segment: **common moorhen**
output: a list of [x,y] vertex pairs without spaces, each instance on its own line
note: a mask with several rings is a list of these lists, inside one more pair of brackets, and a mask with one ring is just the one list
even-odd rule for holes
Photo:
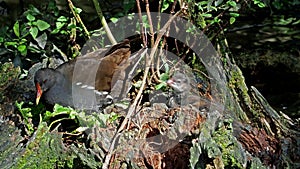
[[82,56],[58,66],[56,69],[44,68],[37,71],[34,78],[37,92],[36,103],[38,104],[41,97],[44,99],[47,104],[53,105],[57,103],[64,106],[69,106],[80,109],[98,110],[105,102],[111,101],[111,98],[108,97],[108,93],[111,89],[111,87],[116,79],[115,74],[120,68],[128,65],[128,59],[131,53],[129,40],[125,40],[124,42],[113,46],[109,49],[103,52],[95,52]]
[[179,106],[183,106],[189,104],[199,107],[202,107],[208,104],[208,100],[201,98],[199,94],[192,93],[191,90],[192,89],[191,84],[189,77],[186,75],[180,72],[176,72],[167,82],[168,85],[174,89],[173,95],[172,96],[168,104],[172,107]]

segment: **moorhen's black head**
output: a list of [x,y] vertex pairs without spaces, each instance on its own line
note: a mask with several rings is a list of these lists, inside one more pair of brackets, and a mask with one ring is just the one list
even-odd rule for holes
[[36,72],[34,77],[34,81],[36,88],[37,91],[36,104],[38,104],[41,97],[44,92],[46,92],[56,84],[57,80],[57,79],[60,75],[60,73],[59,72],[54,70],[55,69],[46,68],[42,68]]
[[167,81],[167,84],[175,90],[175,92],[179,93],[188,92],[189,92],[191,87],[190,86],[190,82],[188,78],[185,74],[177,72],[172,76],[172,78]]

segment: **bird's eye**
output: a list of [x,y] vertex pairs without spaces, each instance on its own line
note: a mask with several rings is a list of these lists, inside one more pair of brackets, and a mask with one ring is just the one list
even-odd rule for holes
[[43,80],[43,83],[46,83],[47,81],[47,79]]

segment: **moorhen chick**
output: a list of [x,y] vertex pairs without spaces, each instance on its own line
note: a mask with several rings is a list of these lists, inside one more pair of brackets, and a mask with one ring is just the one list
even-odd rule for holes
[[35,73],[34,81],[36,86],[37,93],[36,102],[38,104],[41,97],[48,104],[53,105],[57,103],[64,106],[70,106],[77,109],[94,110],[99,110],[100,107],[107,102],[110,102],[112,98],[109,98],[108,94],[115,80],[114,74],[122,67],[126,67],[128,64],[128,59],[131,53],[129,40],[125,40],[124,42],[113,46],[109,49],[101,53],[96,51],[67,62],[59,66],[55,69],[47,68],[42,68]]
[[202,98],[198,95],[192,93],[191,91],[192,87],[191,86],[190,79],[184,74],[180,72],[176,72],[167,82],[168,85],[174,90],[171,98],[168,104],[172,107],[188,105],[189,104],[193,105],[199,108],[200,107],[206,106],[208,104],[208,100]]

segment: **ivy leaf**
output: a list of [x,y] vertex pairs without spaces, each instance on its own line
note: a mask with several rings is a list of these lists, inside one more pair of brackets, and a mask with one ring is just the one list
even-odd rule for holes
[[118,18],[113,17],[109,19],[114,23],[116,23],[118,20]]
[[230,20],[230,24],[233,24],[236,20],[236,18],[235,17],[231,17]]
[[81,10],[83,9],[79,8],[74,7],[73,10],[74,10],[76,14],[79,14],[83,11]]
[[235,17],[239,17],[240,14],[232,12],[231,11],[230,16]]
[[64,16],[60,16],[57,20],[57,21],[62,22],[67,22],[68,19]]
[[212,16],[212,14],[208,13],[204,13],[200,15],[207,18],[213,17]]
[[238,6],[237,5],[235,1],[230,1],[226,2],[231,6],[234,7]]
[[56,22],[56,25],[57,29],[61,29],[66,23],[62,22]]
[[267,6],[263,3],[258,3],[258,6],[261,8],[263,8]]
[[170,4],[166,1],[164,1],[162,7],[161,12],[164,12],[167,8],[168,10],[169,5]]
[[31,27],[29,31],[33,38],[35,39],[37,37],[38,33],[38,28],[36,27]]
[[16,21],[13,27],[14,32],[17,37],[20,37],[19,28],[19,23],[20,22]]
[[29,14],[25,17],[30,21],[34,21],[35,19],[35,17],[33,15]]
[[160,83],[157,85],[155,87],[156,90],[160,90],[162,88],[167,86],[166,82],[161,82],[163,83]]
[[18,50],[21,54],[21,55],[25,56],[27,53],[27,49],[26,45],[22,44],[23,45],[19,45],[17,49],[18,49]]
[[51,26],[46,22],[41,20],[37,20],[37,23],[36,23],[39,30],[42,31],[43,31],[49,28]]
[[169,79],[169,74],[167,73],[162,73],[159,78],[161,79],[159,80],[166,81]]
[[17,47],[15,46],[19,43],[15,42],[4,42],[4,44],[7,48],[7,46],[10,46]]

